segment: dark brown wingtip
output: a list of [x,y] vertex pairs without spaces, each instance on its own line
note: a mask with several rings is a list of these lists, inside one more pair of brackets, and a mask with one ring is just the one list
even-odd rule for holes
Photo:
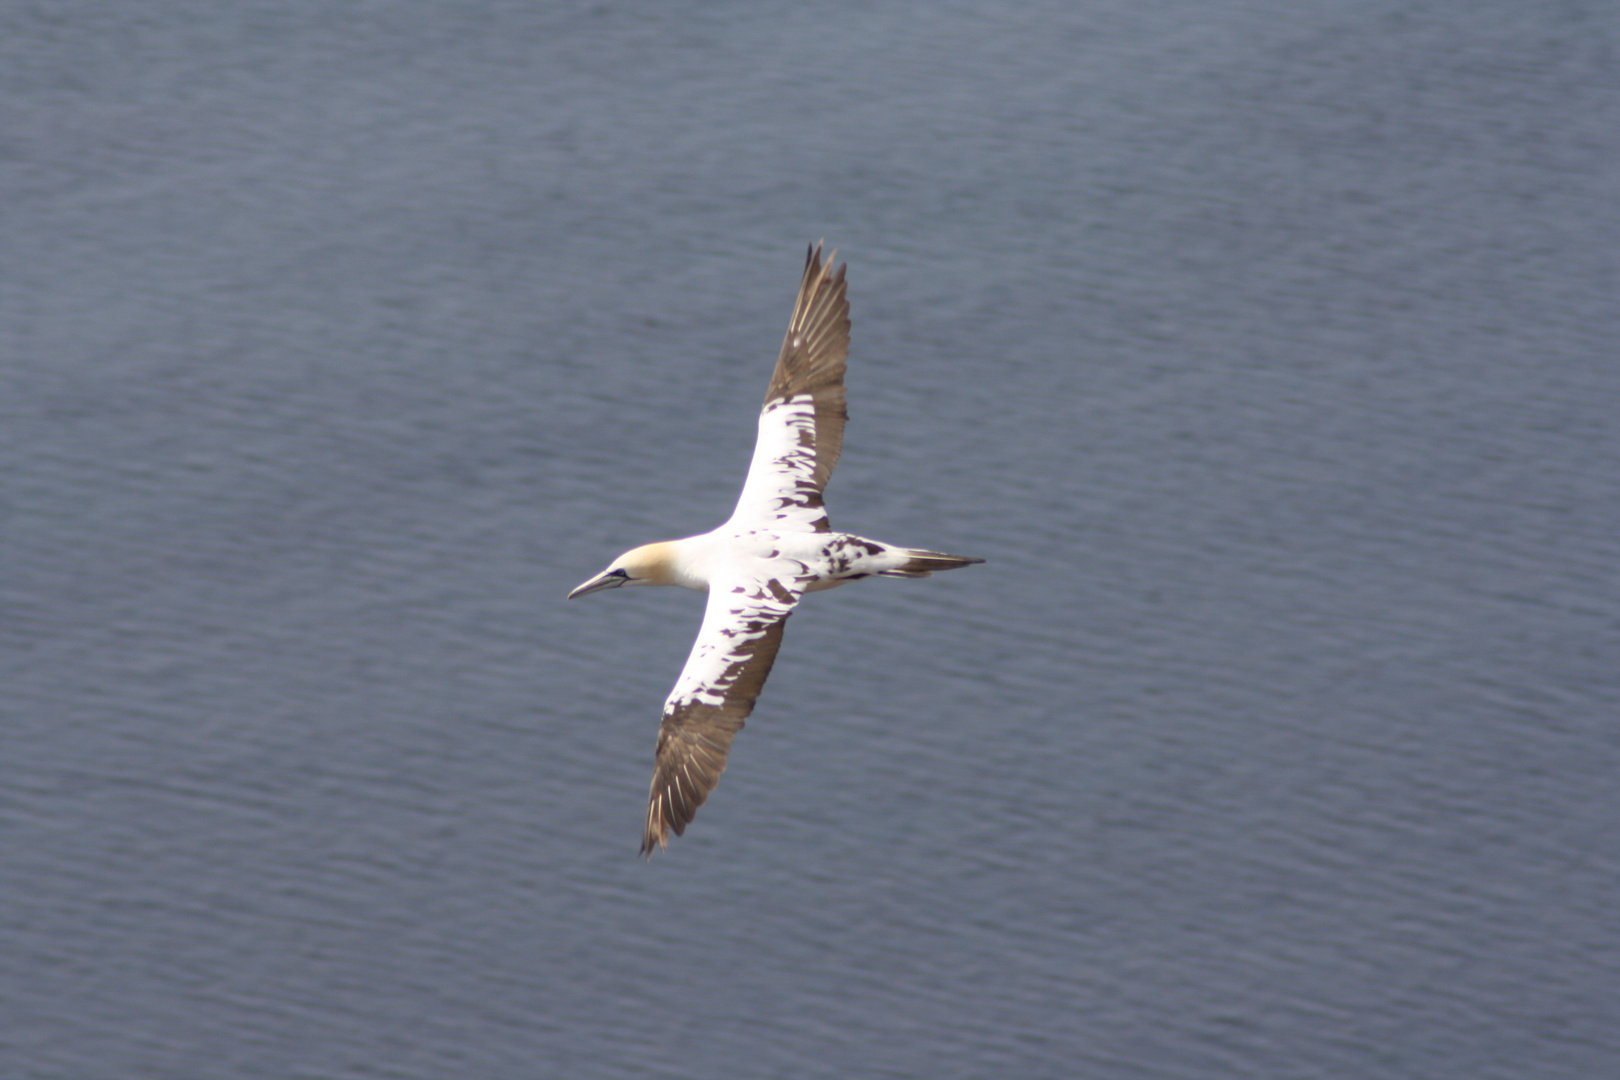
[[824,239],[807,245],[804,279],[801,288],[825,276],[832,285],[842,284],[847,263],[839,264],[836,268],[832,265],[837,260],[838,250],[834,248],[824,256],[825,244]]
[[659,801],[655,799],[650,804],[639,854],[645,859],[650,860],[655,851],[667,850],[668,844],[669,822]]

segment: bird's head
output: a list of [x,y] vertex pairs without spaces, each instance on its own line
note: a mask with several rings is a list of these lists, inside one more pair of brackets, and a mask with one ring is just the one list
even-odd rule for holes
[[641,546],[627,552],[615,559],[606,570],[583,583],[567,595],[569,599],[612,588],[630,585],[675,584],[672,569],[673,552],[671,543],[661,542]]

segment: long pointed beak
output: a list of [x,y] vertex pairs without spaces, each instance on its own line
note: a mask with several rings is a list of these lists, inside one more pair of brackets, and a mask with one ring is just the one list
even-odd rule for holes
[[610,588],[621,586],[628,580],[628,576],[622,568],[605,572],[596,576],[577,587],[568,594],[568,599],[572,599]]

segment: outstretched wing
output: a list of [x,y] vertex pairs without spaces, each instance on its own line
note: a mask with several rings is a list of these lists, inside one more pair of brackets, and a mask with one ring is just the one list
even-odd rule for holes
[[721,777],[732,740],[752,710],[777,655],[786,619],[802,593],[802,585],[790,577],[712,582],[704,619],[685,667],[666,703],[660,728],[641,853],[650,857],[654,847],[667,848],[669,830],[682,834]]
[[819,245],[809,250],[801,287],[759,420],[757,442],[749,473],[732,518],[733,523],[753,523],[766,528],[824,532],[829,528],[821,494],[839,457],[847,414],[844,383],[850,326],[843,265],[833,272],[831,264],[835,251],[823,267]]

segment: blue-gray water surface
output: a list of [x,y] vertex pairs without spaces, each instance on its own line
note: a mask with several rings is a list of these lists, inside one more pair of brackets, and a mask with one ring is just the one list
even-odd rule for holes
[[[1596,1078],[1620,1067],[1620,8],[1608,0],[1247,0],[943,4],[315,3],[8,3],[0,17],[0,1075],[31,1078],[1088,1077]],[[565,604],[563,594],[632,544],[706,530],[730,512],[807,243],[824,236],[848,261],[854,324],[846,452],[828,493],[836,527],[989,560],[926,582],[866,582],[806,601],[718,792],[668,853],[635,858],[659,710],[697,628],[699,596],[643,589]]]

